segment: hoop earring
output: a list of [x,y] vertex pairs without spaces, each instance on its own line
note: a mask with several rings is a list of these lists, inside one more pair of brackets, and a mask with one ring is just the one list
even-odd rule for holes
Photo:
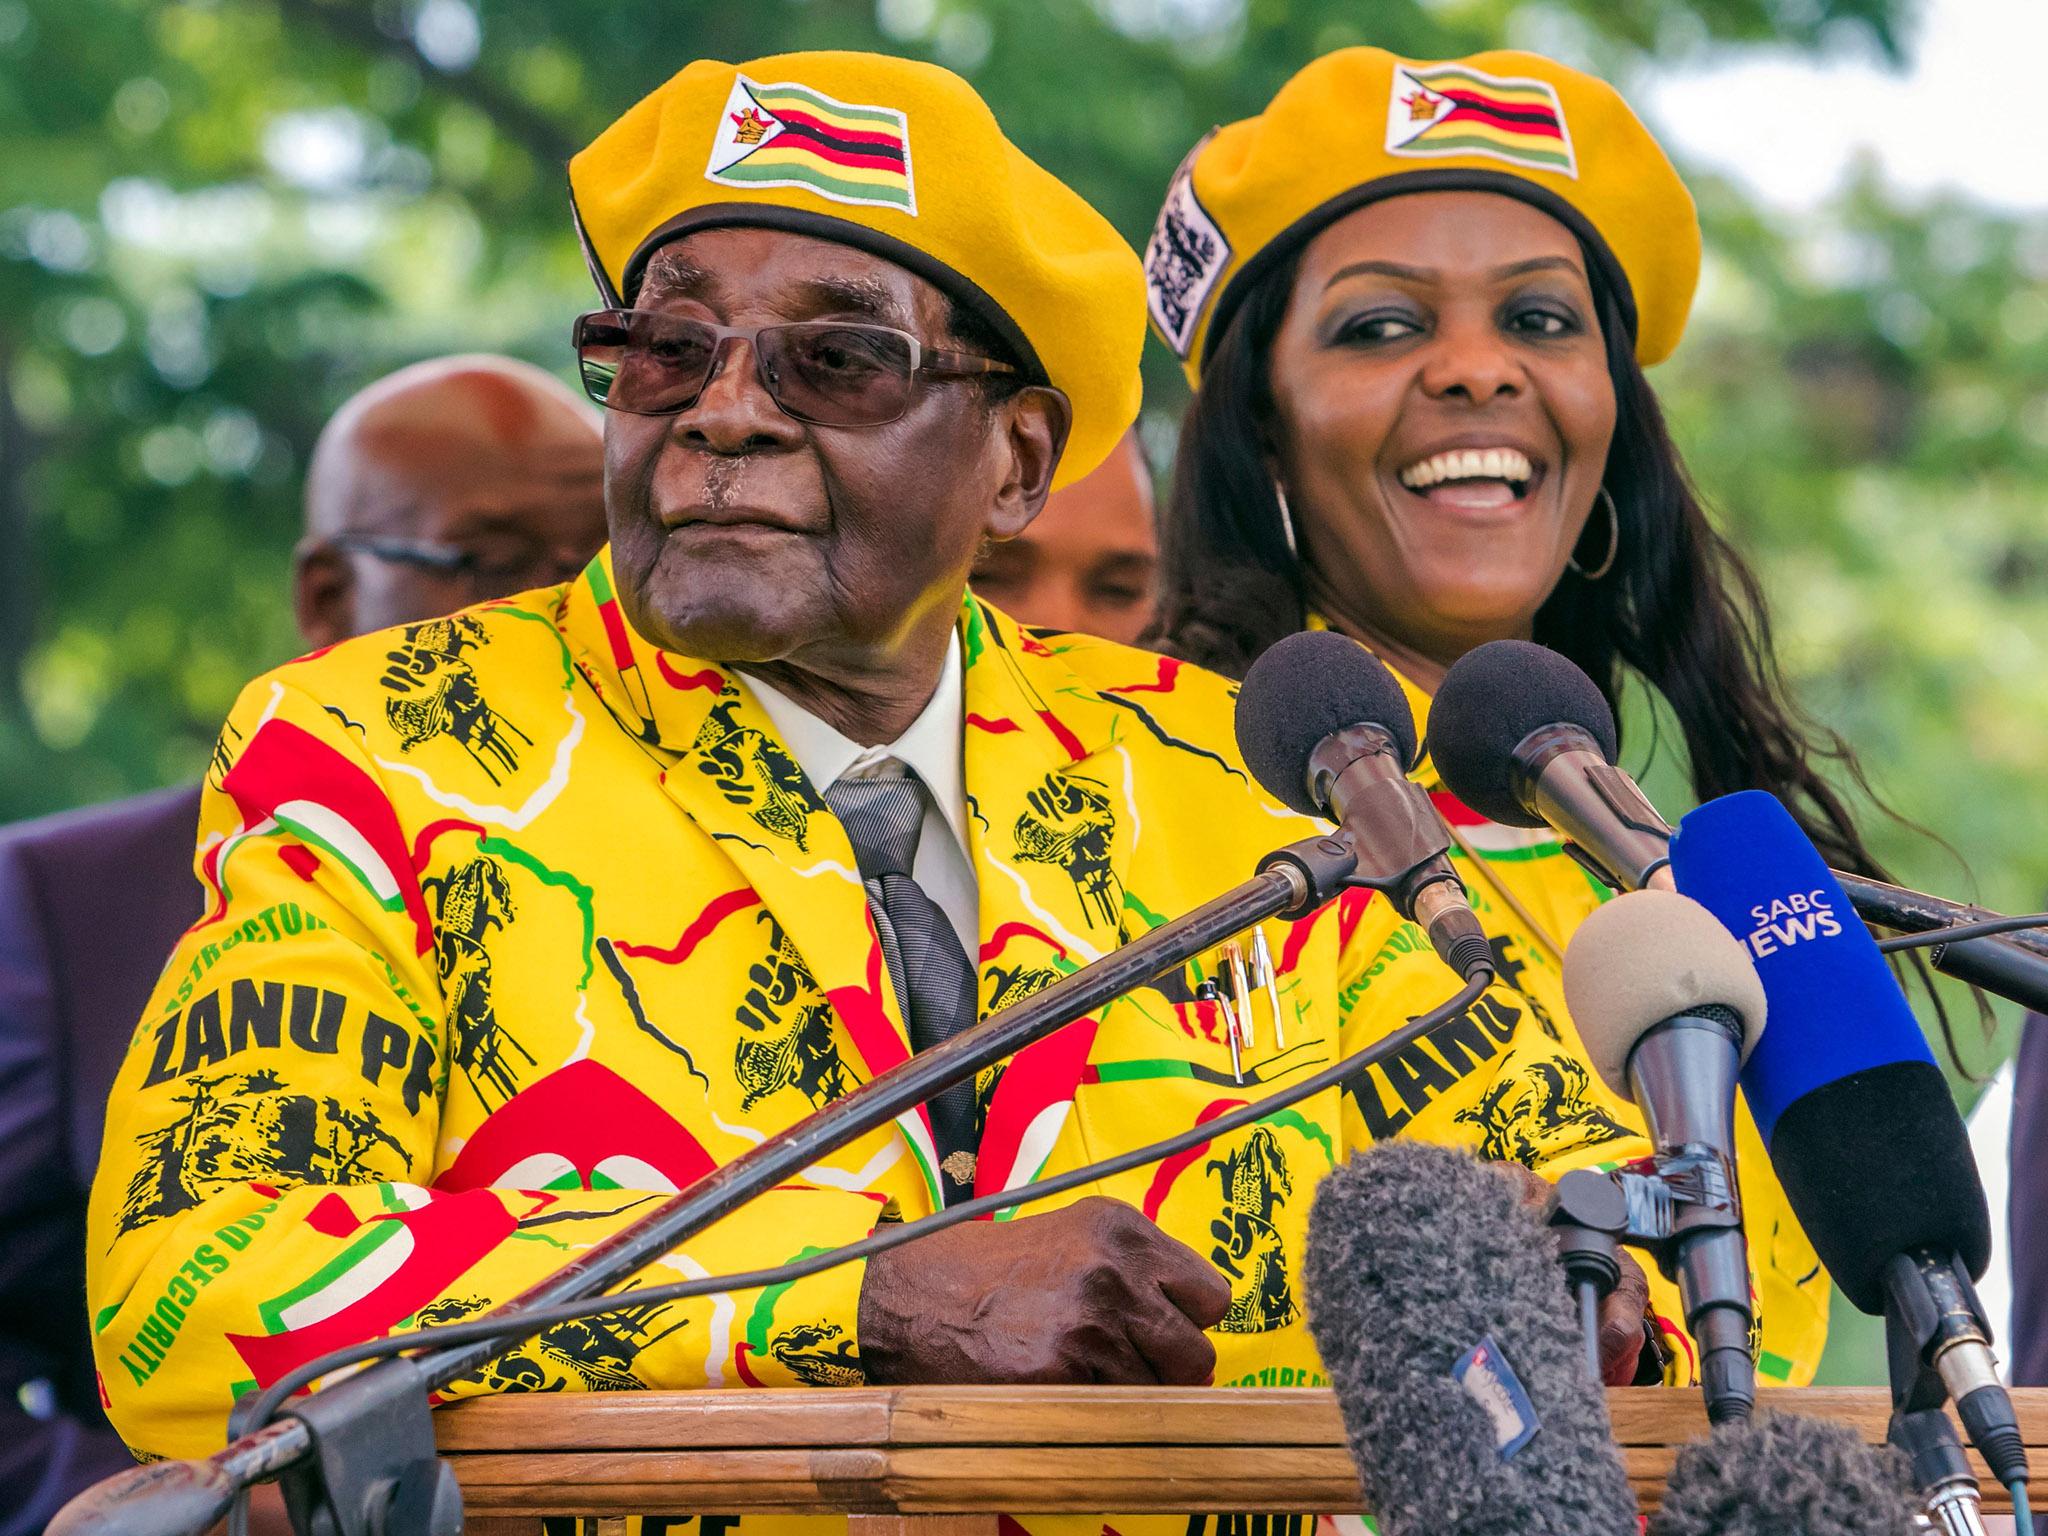
[[1621,535],[1618,510],[1610,491],[1604,484],[1598,490],[1595,502],[1604,504],[1608,515],[1610,537],[1606,555],[1595,569],[1588,571],[1578,563],[1575,552],[1568,560],[1567,567],[1587,582],[1598,582],[1610,572],[1618,555]]
[[1299,561],[1299,553],[1295,530],[1290,508],[1284,488],[1276,478],[1272,484],[1280,518],[1281,530],[1290,555]]

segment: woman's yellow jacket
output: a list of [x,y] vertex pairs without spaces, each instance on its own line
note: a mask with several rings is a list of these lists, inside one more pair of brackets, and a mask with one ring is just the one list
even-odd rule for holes
[[[628,629],[601,556],[576,582],[347,643],[280,668],[248,686],[221,735],[205,798],[197,860],[208,908],[169,960],[115,1087],[90,1220],[90,1295],[103,1390],[118,1428],[144,1454],[191,1456],[218,1447],[235,1396],[332,1347],[411,1325],[463,1318],[508,1297],[702,1173],[906,1057],[906,1036],[844,833],[785,750],[744,681],[728,669],[655,651]],[[1011,1002],[1251,874],[1260,854],[1313,830],[1251,784],[1232,744],[1232,685],[1190,666],[1093,639],[1025,630],[971,597],[963,609],[965,748],[984,1011]],[[1637,1120],[1584,1065],[1553,962],[1475,880],[1502,979],[1471,1012],[1353,1082],[1196,1151],[1100,1184],[1212,1259],[1235,1294],[1217,1335],[1219,1384],[1295,1385],[1324,1379],[1302,1316],[1301,1250],[1314,1183],[1351,1149],[1389,1134],[1423,1136],[1556,1173],[1643,1154]],[[1003,1189],[1168,1135],[1354,1051],[1453,993],[1455,978],[1383,900],[1356,893],[1296,923],[1269,923],[1285,1036],[1262,1006],[1240,1084],[1200,965],[1072,1024],[983,1076],[978,1190]],[[649,1307],[550,1330],[454,1392],[859,1383],[857,1264],[776,1289]],[[932,1140],[921,1110],[822,1162],[668,1256],[642,1283],[768,1266],[933,1210]],[[1807,1380],[1825,1334],[1825,1283],[1745,1125],[1744,1179],[1767,1381]],[[1554,843],[1480,823],[1463,830],[1560,940],[1600,898]]]

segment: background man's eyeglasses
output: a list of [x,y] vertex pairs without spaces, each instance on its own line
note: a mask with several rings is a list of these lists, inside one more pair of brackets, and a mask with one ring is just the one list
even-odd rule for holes
[[570,580],[588,563],[583,557],[509,538],[472,548],[447,543],[346,532],[334,535],[327,541],[335,548],[367,555],[384,562],[431,571],[480,594],[496,596]]
[[694,406],[735,340],[748,342],[759,382],[783,413],[805,423],[833,426],[873,426],[895,421],[908,410],[917,374],[958,377],[1017,372],[1011,365],[971,354],[927,348],[913,335],[891,327],[837,322],[799,322],[747,328],[721,326],[691,318],[640,310],[603,310],[579,317],[573,333],[584,386],[591,398],[610,409],[650,416],[677,414]]

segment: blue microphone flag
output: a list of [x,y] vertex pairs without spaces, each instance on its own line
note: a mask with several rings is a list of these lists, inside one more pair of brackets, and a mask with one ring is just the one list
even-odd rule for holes
[[1670,845],[1672,872],[1680,892],[1705,905],[1747,948],[1766,989],[1768,1024],[1742,1072],[1742,1087],[1758,1128],[1769,1145],[1781,1114],[1811,1091],[1867,1069],[1899,1062],[1934,1064],[1929,1046],[1882,954],[1806,833],[1773,795],[1746,790],[1708,802],[1683,817]]

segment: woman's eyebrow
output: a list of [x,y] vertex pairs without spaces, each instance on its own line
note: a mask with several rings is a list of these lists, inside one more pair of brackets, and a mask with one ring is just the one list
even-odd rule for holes
[[[1326,282],[1326,289],[1348,278],[1367,275],[1376,275],[1417,283],[1432,283],[1440,280],[1443,274],[1437,268],[1415,266],[1378,259],[1368,259],[1351,263],[1337,270]],[[1541,270],[1560,270],[1583,276],[1583,268],[1575,261],[1563,255],[1545,255],[1507,264],[1492,270],[1488,275],[1491,280],[1499,281]]]
[[1537,271],[1550,270],[1559,270],[1583,277],[1584,273],[1580,264],[1571,258],[1559,255],[1547,255],[1509,264],[1496,268],[1491,275],[1497,280],[1510,278]]
[[1350,277],[1365,275],[1379,275],[1412,282],[1425,283],[1435,281],[1441,275],[1436,269],[1412,266],[1383,260],[1367,259],[1349,264],[1332,274],[1326,283],[1326,289]]

